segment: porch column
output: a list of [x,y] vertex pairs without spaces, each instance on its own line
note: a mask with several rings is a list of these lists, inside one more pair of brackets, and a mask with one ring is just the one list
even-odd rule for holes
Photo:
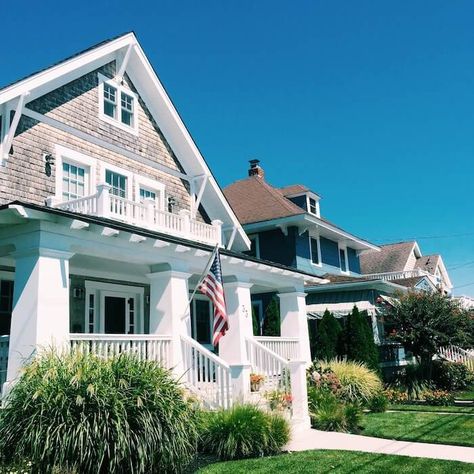
[[306,307],[306,294],[302,292],[279,293],[280,303],[281,327],[281,337],[295,337],[299,339],[300,357],[303,360],[309,365],[311,362],[311,357]]
[[13,254],[16,262],[12,318],[11,325],[7,379],[4,390],[8,390],[8,386],[16,379],[22,366],[34,353],[37,348],[44,348],[55,347],[62,348],[69,342],[69,259],[73,254],[68,252],[43,248],[35,248]]
[[167,361],[169,367],[173,367],[178,376],[182,376],[184,372],[181,347],[181,335],[191,336],[190,308],[188,306],[189,292],[188,280],[191,274],[184,272],[169,270],[155,272],[147,275],[150,280],[150,334],[157,334],[171,336],[171,348],[170,361]]
[[227,362],[231,367],[234,399],[244,401],[249,396],[250,390],[250,375],[251,367],[247,356],[246,339],[253,336],[252,315],[252,310],[250,293],[251,283],[240,281],[229,281],[224,283],[224,288],[229,325],[229,329],[225,335],[220,339],[219,348],[219,356]]

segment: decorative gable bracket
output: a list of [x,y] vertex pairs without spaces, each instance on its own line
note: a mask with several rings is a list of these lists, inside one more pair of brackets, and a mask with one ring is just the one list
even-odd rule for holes
[[13,119],[10,122],[10,112],[14,108],[10,108],[7,103],[3,105],[2,118],[2,130],[0,130],[1,143],[0,144],[0,158],[2,166],[8,158],[19,121],[23,112],[26,98],[30,92],[26,92],[18,97]]

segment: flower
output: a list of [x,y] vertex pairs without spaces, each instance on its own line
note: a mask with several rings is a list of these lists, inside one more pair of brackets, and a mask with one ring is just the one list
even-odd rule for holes
[[264,381],[265,377],[263,375],[254,373],[251,373],[250,376],[250,380],[251,384],[260,384]]

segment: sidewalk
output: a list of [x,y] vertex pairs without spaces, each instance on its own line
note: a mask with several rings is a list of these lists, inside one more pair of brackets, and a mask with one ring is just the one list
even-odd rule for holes
[[319,431],[314,429],[305,429],[303,430],[295,430],[291,442],[285,447],[289,451],[300,451],[320,449],[356,451],[375,453],[399,455],[418,457],[460,461],[474,463],[474,448],[447,445],[399,441],[343,433]]

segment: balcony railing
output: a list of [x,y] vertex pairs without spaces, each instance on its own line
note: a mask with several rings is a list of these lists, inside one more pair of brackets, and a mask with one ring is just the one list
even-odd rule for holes
[[266,348],[275,353],[281,357],[286,360],[299,360],[299,338],[281,337],[259,336],[254,339]]
[[56,203],[53,199],[49,199],[48,204],[53,207],[77,213],[113,219],[129,224],[188,239],[211,244],[221,244],[222,230],[221,232],[222,221],[214,220],[211,225],[192,219],[188,210],[182,210],[178,213],[172,213],[157,208],[153,199],[147,199],[143,202],[133,201],[110,193],[111,186],[105,184],[99,184],[95,194],[64,202]]

